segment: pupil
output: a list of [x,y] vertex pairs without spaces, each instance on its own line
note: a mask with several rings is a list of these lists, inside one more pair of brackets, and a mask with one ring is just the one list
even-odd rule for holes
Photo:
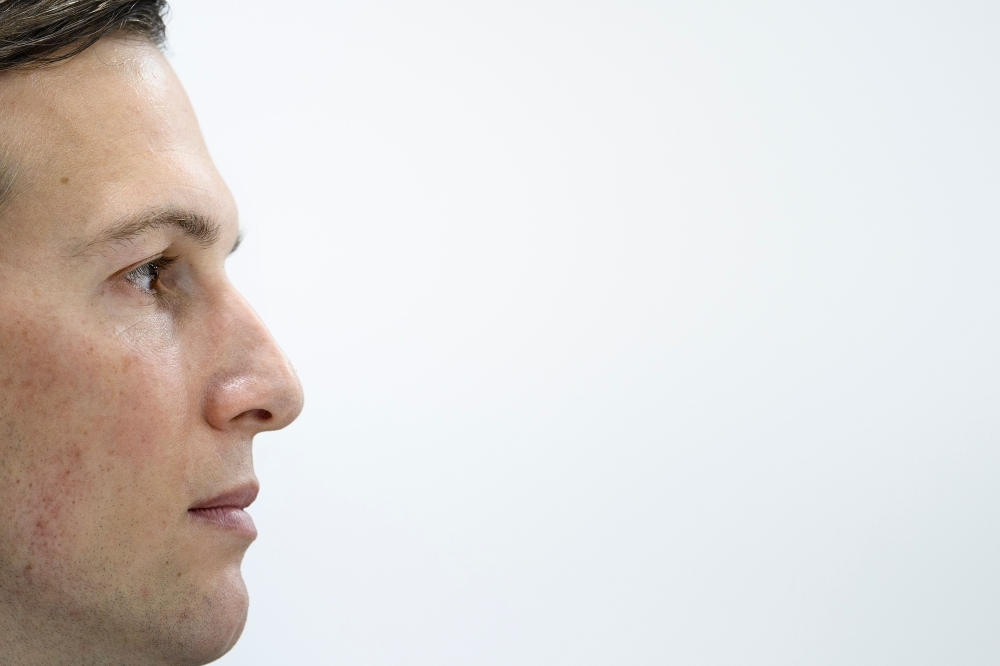
[[147,288],[151,288],[155,283],[158,277],[159,268],[156,264],[152,262],[143,266],[140,273],[147,283]]

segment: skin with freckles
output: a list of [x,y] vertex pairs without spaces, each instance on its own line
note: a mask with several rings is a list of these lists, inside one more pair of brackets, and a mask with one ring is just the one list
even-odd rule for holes
[[0,208],[0,637],[0,664],[46,664],[204,664],[224,654],[241,634],[248,603],[239,564],[256,531],[216,520],[198,507],[217,506],[237,517],[256,491],[251,446],[255,433],[287,426],[302,409],[302,391],[295,374],[263,325],[227,280],[223,263],[239,238],[236,207],[208,154],[185,93],[161,52],[142,40],[111,37],[58,65],[0,74],[0,153],[14,178],[10,196]]

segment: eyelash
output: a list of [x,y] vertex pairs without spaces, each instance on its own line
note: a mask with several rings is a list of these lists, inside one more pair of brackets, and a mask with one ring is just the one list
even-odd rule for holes
[[[136,267],[124,275],[125,280],[129,282],[134,287],[147,294],[155,295],[159,293],[158,286],[161,272],[176,260],[176,257],[171,257],[161,256]],[[149,285],[145,286],[142,283],[147,280]]]

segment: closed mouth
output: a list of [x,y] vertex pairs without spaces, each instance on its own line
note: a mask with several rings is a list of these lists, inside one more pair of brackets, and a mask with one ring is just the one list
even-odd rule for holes
[[250,505],[256,498],[259,491],[259,484],[255,481],[251,481],[243,484],[216,496],[193,505],[190,510],[195,511],[220,508],[231,508],[244,509]]
[[188,513],[191,517],[199,522],[241,532],[252,539],[256,537],[257,531],[252,519],[244,510],[248,506],[255,500],[258,493],[259,487],[256,481],[251,481],[204,501],[200,502],[188,509]]

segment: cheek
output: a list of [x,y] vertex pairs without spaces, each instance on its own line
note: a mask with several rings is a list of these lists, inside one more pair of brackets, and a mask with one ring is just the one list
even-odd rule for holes
[[113,532],[145,530],[156,528],[148,521],[137,520],[143,509],[156,510],[154,498],[163,494],[158,488],[181,477],[185,463],[176,443],[184,440],[185,395],[180,371],[169,351],[129,348],[117,338],[87,335],[64,322],[36,320],[20,325],[0,325],[0,352],[7,361],[0,366],[0,527],[6,535],[2,549],[20,551],[19,560],[35,561],[47,555],[60,562],[99,547],[102,539]]

